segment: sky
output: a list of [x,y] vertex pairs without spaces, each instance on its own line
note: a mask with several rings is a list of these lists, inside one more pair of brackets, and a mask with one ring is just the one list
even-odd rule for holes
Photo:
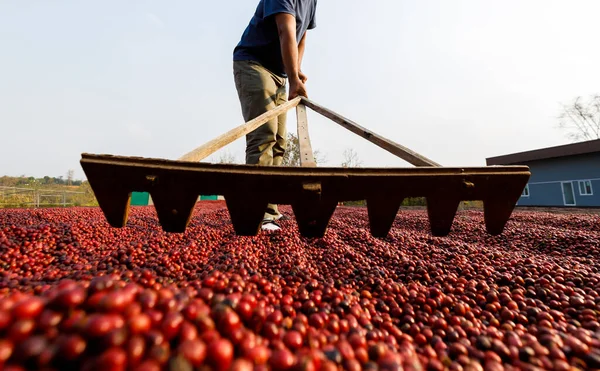
[[[445,166],[485,166],[485,158],[569,143],[564,131],[556,128],[562,104],[600,92],[600,49],[598,45],[600,0],[508,0],[495,2],[476,0],[320,0],[317,9],[317,28],[308,32],[303,68],[308,77],[308,97],[367,128]],[[232,72],[232,52],[256,7],[258,0],[198,1],[156,1],[0,0],[0,175],[63,176],[72,168],[77,179],[85,178],[79,163],[82,152],[174,159],[243,123]],[[366,167],[411,167],[406,162],[309,110],[308,121],[313,148],[326,156],[324,166],[340,166],[345,149],[353,149]],[[241,138],[205,161],[214,161],[224,153],[235,156],[237,163],[244,162],[245,140]],[[290,110],[287,130],[296,132],[295,113]]]

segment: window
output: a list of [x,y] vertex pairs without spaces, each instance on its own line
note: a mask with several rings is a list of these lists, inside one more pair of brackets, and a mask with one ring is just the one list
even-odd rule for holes
[[527,184],[523,190],[521,197],[529,197],[530,193],[529,192],[529,184]]
[[579,181],[579,187],[580,195],[584,196],[593,195],[592,184],[590,180],[586,180],[582,181]]

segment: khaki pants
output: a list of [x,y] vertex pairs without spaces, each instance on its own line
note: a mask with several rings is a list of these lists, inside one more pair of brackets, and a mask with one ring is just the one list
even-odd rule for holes
[[[244,120],[247,122],[280,105],[287,101],[286,84],[286,79],[274,74],[256,62],[250,61],[234,61],[233,68],[236,87],[240,101]],[[287,142],[286,120],[287,112],[269,121],[246,136],[246,164],[265,166],[281,166]],[[269,204],[265,214],[265,219],[273,219],[280,216],[277,205]]]

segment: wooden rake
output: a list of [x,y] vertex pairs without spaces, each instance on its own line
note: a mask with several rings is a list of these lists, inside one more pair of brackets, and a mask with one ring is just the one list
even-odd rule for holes
[[[443,167],[431,160],[407,148],[364,128],[344,117],[303,97],[298,97],[283,104],[193,150],[176,161],[171,160],[105,155],[83,154],[80,162],[108,222],[114,227],[124,227],[127,222],[130,200],[132,191],[149,192],[152,197],[161,226],[165,231],[180,233],[186,230],[199,194],[218,194],[224,196],[235,231],[238,235],[256,235],[259,231],[263,215],[268,202],[291,205],[301,234],[306,237],[323,237],[330,219],[340,201],[366,200],[371,233],[376,237],[384,237],[388,235],[403,200],[408,197],[426,197],[431,231],[434,236],[449,235],[460,201],[479,200],[484,202],[484,216],[487,232],[493,235],[501,234],[531,174],[527,166],[498,166],[455,168]],[[301,167],[208,164],[199,162],[217,151],[292,108],[296,108]],[[356,168],[316,167],[308,130],[307,107],[411,164],[416,168]]]

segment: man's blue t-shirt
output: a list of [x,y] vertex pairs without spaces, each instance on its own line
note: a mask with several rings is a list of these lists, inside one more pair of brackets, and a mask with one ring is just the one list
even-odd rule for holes
[[288,13],[296,17],[297,37],[298,44],[307,30],[315,28],[316,24],[315,16],[316,10],[317,0],[260,0],[254,15],[242,36],[241,40],[234,50],[234,60],[252,60],[257,62],[279,76],[286,77],[281,50],[279,37],[277,27],[275,20],[275,14],[282,13]]

